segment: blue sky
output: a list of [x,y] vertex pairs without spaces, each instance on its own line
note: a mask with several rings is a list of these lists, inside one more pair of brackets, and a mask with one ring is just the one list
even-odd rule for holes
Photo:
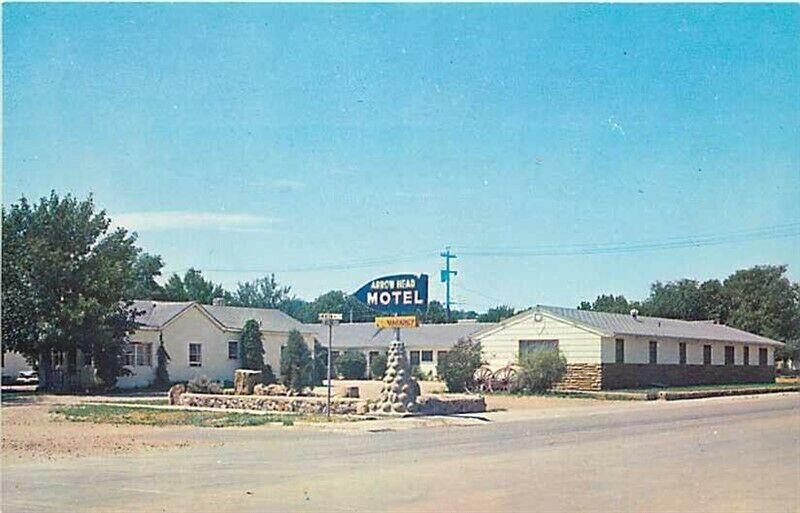
[[442,298],[438,253],[447,243],[456,246],[454,297],[465,307],[480,309],[502,302],[521,307],[538,303],[572,306],[606,291],[642,298],[652,280],[722,277],[737,269],[765,263],[788,263],[793,280],[800,276],[800,240],[797,236],[666,250],[567,256],[479,256],[480,250],[644,241],[719,233],[734,234],[800,220],[800,9],[795,5],[192,5],[4,4],[3,9],[3,202],[7,205],[22,195],[37,198],[52,189],[84,196],[90,192],[118,223],[136,230],[145,250],[163,255],[168,272],[195,266],[229,287],[273,270],[301,296],[311,298],[334,287],[352,291],[374,276],[396,272],[431,273],[432,297]]

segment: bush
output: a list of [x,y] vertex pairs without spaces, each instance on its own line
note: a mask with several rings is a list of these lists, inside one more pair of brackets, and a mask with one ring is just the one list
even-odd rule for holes
[[155,377],[153,387],[159,390],[167,390],[171,385],[167,367],[170,358],[163,344],[163,338],[160,337],[160,342],[156,352],[157,364],[155,372]]
[[258,370],[262,370],[264,366],[264,362],[263,357],[265,352],[263,346],[262,337],[259,325],[257,321],[251,319],[246,321],[241,334],[239,352],[242,369]]
[[365,355],[360,351],[352,349],[348,349],[337,358],[335,367],[337,375],[341,375],[345,379],[363,379],[365,375],[367,363]]
[[300,332],[296,330],[290,330],[286,346],[283,350],[281,356],[281,382],[287,387],[296,392],[300,392],[306,387],[312,385],[313,364],[309,350]]
[[210,394],[223,394],[223,388],[221,384],[216,382],[211,381],[205,376],[201,376],[201,377],[187,381],[187,391],[191,393]]
[[262,372],[262,383],[265,385],[273,384],[277,382],[277,379],[270,365],[265,363]]
[[473,388],[475,371],[482,365],[482,359],[480,343],[468,338],[465,338],[458,341],[454,347],[444,357],[440,358],[437,364],[437,375],[446,382],[448,391],[453,392],[461,392]]
[[432,375],[430,371],[427,373],[423,372],[419,366],[415,365],[410,368],[411,377],[418,381],[426,381],[431,379]]
[[328,353],[327,348],[318,342],[315,341],[314,350],[314,358],[313,367],[314,371],[313,382],[314,387],[322,385],[323,381],[327,379],[327,357]]
[[370,364],[370,374],[373,379],[382,380],[385,374],[387,365],[387,355],[384,353],[377,356],[373,358]]
[[538,350],[531,351],[520,356],[519,360],[518,379],[516,391],[527,393],[541,393],[551,389],[554,384],[562,379],[566,371],[566,359],[558,349],[552,348],[543,348]]

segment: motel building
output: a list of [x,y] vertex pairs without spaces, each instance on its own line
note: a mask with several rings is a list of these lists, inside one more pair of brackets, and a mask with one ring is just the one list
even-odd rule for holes
[[[488,328],[496,327],[495,323],[482,323],[469,321],[453,324],[422,324],[415,328],[401,329],[401,341],[405,346],[410,365],[419,367],[422,372],[435,378],[438,361],[461,339],[473,337],[477,333]],[[333,336],[331,356],[334,363],[338,356],[349,349],[362,352],[367,357],[367,368],[365,378],[376,378],[369,375],[371,363],[376,356],[386,353],[395,336],[394,329],[378,329],[373,322],[365,323],[342,323],[333,327]],[[325,348],[328,344],[328,326],[316,324],[307,324],[305,328],[316,331],[316,340]]]
[[[299,330],[311,352],[316,331],[308,329],[300,322],[276,309],[249,308],[225,306],[221,300],[215,300],[215,305],[205,305],[195,302],[168,302],[137,299],[130,307],[141,313],[137,316],[138,328],[129,337],[123,353],[123,364],[130,371],[130,375],[118,377],[117,384],[119,388],[138,388],[153,385],[157,363],[157,349],[161,340],[170,358],[167,368],[171,382],[183,382],[202,377],[221,382],[232,381],[236,369],[240,368],[240,339],[244,324],[251,319],[257,321],[261,329],[265,363],[269,364],[277,377],[280,372],[280,356],[282,347],[286,345],[290,330]],[[23,358],[15,353],[5,352],[3,356],[3,378],[9,381],[15,378],[20,371],[31,369]],[[93,367],[78,350],[75,363],[81,385],[91,386],[96,378]],[[53,353],[53,363],[56,376],[64,372],[68,366],[66,353]]]
[[639,316],[635,310],[628,314],[616,314],[546,306],[538,306],[471,335],[482,344],[483,358],[491,368],[496,369],[516,362],[520,354],[543,347],[557,347],[567,359],[567,374],[561,386],[566,389],[600,390],[657,386],[676,386],[712,384],[773,382],[775,377],[774,352],[783,343],[709,321],[689,321]]
[[215,305],[205,305],[195,302],[165,302],[145,300],[134,302],[132,308],[145,312],[136,318],[140,325],[130,339],[125,355],[125,364],[133,375],[120,377],[117,384],[120,388],[143,387],[150,385],[155,380],[156,351],[161,338],[170,357],[167,367],[171,382],[183,382],[204,376],[213,381],[232,381],[235,369],[240,368],[240,338],[245,323],[251,319],[256,320],[260,326],[264,351],[264,360],[279,376],[281,347],[286,344],[290,330],[300,331],[309,348],[313,347],[314,333],[297,320],[276,309],[249,308],[227,306],[220,300],[215,300]]

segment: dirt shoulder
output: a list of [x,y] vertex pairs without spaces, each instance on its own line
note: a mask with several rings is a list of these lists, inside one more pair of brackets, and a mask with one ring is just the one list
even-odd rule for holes
[[[143,450],[178,448],[200,443],[194,434],[198,428],[182,427],[160,427],[133,425],[96,424],[87,422],[70,422],[48,412],[55,403],[45,400],[39,400],[28,404],[4,404],[0,412],[2,432],[2,457],[5,462],[35,459],[52,459],[68,457],[80,457],[105,454],[122,454]],[[63,403],[72,402],[64,399]]]

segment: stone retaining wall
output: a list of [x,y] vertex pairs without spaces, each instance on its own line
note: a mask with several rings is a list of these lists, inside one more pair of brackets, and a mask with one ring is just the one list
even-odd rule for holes
[[[179,396],[178,405],[227,409],[243,409],[308,414],[326,414],[326,398],[320,397],[299,397],[252,395],[221,395],[184,393]],[[333,398],[331,404],[331,410],[332,414],[353,415],[363,415],[367,413],[367,401],[356,399]]]
[[[327,401],[326,397],[314,397],[249,395],[233,395],[182,393],[176,397],[174,404],[185,406],[230,409],[256,410],[305,414],[325,414]],[[445,395],[443,396],[422,396],[418,399],[419,407],[418,415],[446,415],[485,412],[487,408],[483,396],[455,395]],[[368,400],[363,399],[333,398],[331,404],[331,413],[341,415],[370,415]]]
[[421,396],[418,400],[418,413],[424,415],[447,415],[486,412],[486,406],[485,400],[482,396],[460,395],[446,395],[444,396]]

